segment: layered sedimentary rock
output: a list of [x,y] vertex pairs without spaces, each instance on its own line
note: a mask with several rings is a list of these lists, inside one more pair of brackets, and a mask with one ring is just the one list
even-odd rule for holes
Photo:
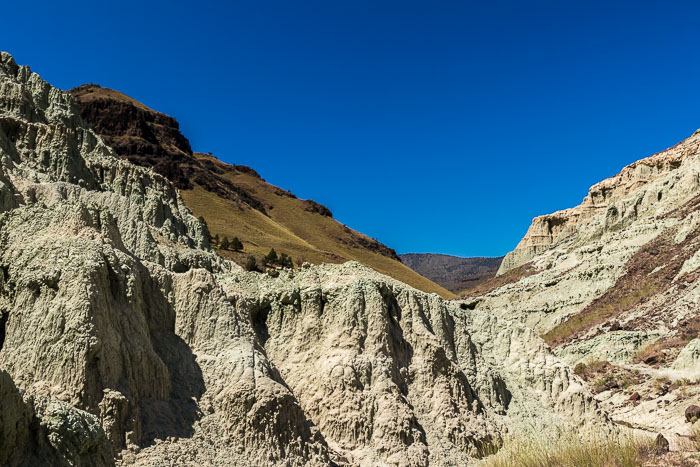
[[[536,219],[516,249],[507,255],[496,278],[463,303],[467,306],[518,321],[535,330],[553,347],[556,355],[573,365],[579,364],[582,374],[593,374],[589,382],[601,393],[597,396],[619,422],[650,432],[661,432],[671,440],[673,449],[679,449],[690,430],[683,418],[683,406],[700,402],[697,339],[700,334],[700,275],[700,130],[675,146],[624,168],[619,174],[593,186],[581,205]],[[585,363],[604,370],[601,374],[586,371]]]
[[678,279],[695,269],[693,261],[698,217],[695,207],[696,198],[700,193],[700,133],[695,133],[690,138],[667,150],[626,167],[621,173],[594,186],[580,206],[535,219],[527,234],[514,251],[507,255],[499,271],[500,275],[512,274],[515,282],[506,282],[478,299],[480,308],[492,310],[500,315],[515,318],[542,333],[548,332],[571,316],[589,308],[615,308],[618,312],[634,304],[625,302],[625,296],[634,301],[635,285],[645,285],[646,290],[637,292],[636,299],[682,288],[684,294],[694,287],[693,282],[676,283]]
[[90,465],[332,465],[453,465],[467,462],[510,431],[565,425],[608,427],[608,420],[581,379],[525,326],[427,294],[354,263],[286,269],[276,277],[246,271],[212,253],[205,226],[189,212],[172,183],[151,170],[120,159],[83,121],[71,96],[52,87],[4,53],[0,55],[0,457],[1,462],[11,465],[57,464]]
[[587,235],[596,235],[606,231],[623,229],[637,219],[676,207],[685,199],[697,195],[697,182],[689,175],[681,181],[678,176],[685,176],[687,171],[679,170],[682,165],[692,164],[694,158],[698,153],[700,138],[697,132],[688,139],[662,152],[640,160],[627,166],[618,174],[592,186],[581,204],[576,207],[537,217],[533,221],[525,236],[513,251],[506,255],[499,269],[500,274],[524,264],[537,255],[563,242],[568,238],[574,236],[580,238]]

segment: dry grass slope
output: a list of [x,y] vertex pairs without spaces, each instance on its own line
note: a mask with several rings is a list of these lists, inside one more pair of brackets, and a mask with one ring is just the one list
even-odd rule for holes
[[310,200],[300,200],[290,193],[267,183],[248,167],[225,164],[210,155],[192,152],[188,141],[180,132],[176,121],[117,91],[95,85],[84,85],[71,91],[81,106],[81,114],[121,156],[137,164],[150,167],[176,184],[189,208],[197,215],[205,219],[213,236],[239,237],[245,247],[241,253],[221,249],[219,253],[243,265],[250,254],[259,259],[273,248],[278,252],[288,254],[296,261],[340,263],[354,260],[423,291],[439,294],[445,298],[453,298],[454,294],[402,264],[393,250],[372,239],[337,222],[327,208]]
[[218,252],[242,264],[248,255],[260,257],[268,253],[270,248],[289,254],[295,261],[301,260],[313,263],[340,263],[351,260],[356,261],[426,292],[437,293],[446,298],[453,298],[454,294],[412,270],[399,261],[381,253],[380,245],[368,237],[345,226],[332,218],[313,211],[307,201],[299,199],[287,192],[267,183],[252,173],[237,170],[206,154],[194,153],[199,160],[207,160],[219,166],[225,178],[243,189],[264,204],[267,215],[242,203],[223,198],[195,184],[195,189],[181,191],[185,202],[195,214],[205,219],[212,235],[226,236],[230,239],[237,237],[243,242],[244,248],[243,252],[222,251]]
[[652,438],[636,438],[631,435],[614,436],[599,434],[582,436],[576,433],[565,433],[554,436],[541,435],[528,438],[516,438],[506,439],[501,449],[480,463],[484,467],[510,467],[514,466],[531,467],[632,467],[645,465],[659,454]]
[[538,272],[532,264],[533,263],[527,263],[516,268],[510,270],[503,274],[491,278],[479,284],[475,287],[460,293],[459,296],[464,298],[475,297],[485,295],[498,288],[508,284],[514,283]]

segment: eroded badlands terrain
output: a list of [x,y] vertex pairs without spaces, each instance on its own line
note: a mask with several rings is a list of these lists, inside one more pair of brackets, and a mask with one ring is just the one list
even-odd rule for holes
[[[642,200],[632,221],[628,204],[619,203],[614,219],[622,228],[605,228],[603,235],[620,235],[619,247],[589,253],[557,249],[512,257],[508,265],[530,260],[562,296],[545,311],[538,308],[533,275],[471,302],[451,302],[415,289],[356,263],[302,267],[272,275],[249,272],[213,253],[205,225],[191,214],[174,185],[157,173],[121,159],[82,119],[72,96],[51,86],[4,52],[0,56],[0,464],[13,465],[462,465],[509,433],[548,430],[561,426],[614,430],[616,426],[584,380],[569,366],[587,351],[577,341],[556,349],[561,361],[539,335],[610,288],[625,269],[605,266],[606,257],[628,259],[664,229],[646,226],[643,213],[674,200],[674,188],[692,184],[683,176],[662,189],[662,201]],[[680,310],[672,321],[645,329],[621,330],[620,342],[670,337],[685,315]],[[674,245],[693,239],[693,215],[670,214],[657,222],[674,231]],[[578,281],[591,287],[573,298],[563,282],[583,263],[581,274],[599,273]],[[692,300],[695,283],[685,276],[671,286],[685,289],[679,300]],[[641,309],[616,317],[623,327],[648,314]],[[654,165],[649,176],[670,177],[673,171]],[[619,355],[635,351],[620,343]],[[601,271],[587,263],[598,257]]]

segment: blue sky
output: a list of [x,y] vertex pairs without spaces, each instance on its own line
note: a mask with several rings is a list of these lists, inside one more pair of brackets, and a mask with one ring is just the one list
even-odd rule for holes
[[268,181],[329,206],[339,220],[403,252],[435,252],[467,256],[496,256],[514,248],[534,216],[579,204],[591,184],[614,174],[627,164],[672,145],[700,128],[700,5],[696,2],[655,2],[357,1],[257,1],[221,2],[121,2],[104,7],[100,2],[5,2],[0,47],[63,90],[91,81],[126,93],[153,108],[176,117],[195,150],[212,153],[224,161],[252,166]]

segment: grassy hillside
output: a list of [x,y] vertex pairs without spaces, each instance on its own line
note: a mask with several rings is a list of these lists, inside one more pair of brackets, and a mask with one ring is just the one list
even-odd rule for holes
[[296,262],[306,261],[312,263],[356,261],[426,292],[438,293],[446,298],[453,298],[454,294],[402,264],[394,250],[336,221],[327,208],[311,200],[302,200],[285,190],[266,183],[254,170],[244,166],[226,164],[207,154],[193,153],[186,138],[181,134],[176,120],[153,110],[122,93],[95,85],[85,85],[70,90],[80,105],[82,117],[111,145],[120,156],[137,164],[150,167],[173,182],[179,188],[186,203],[195,214],[204,218],[213,236],[239,237],[244,246],[242,253],[219,249],[219,253],[243,265],[249,254],[259,259],[273,248],[279,253],[286,253]]
[[223,198],[199,186],[191,190],[182,190],[183,199],[196,215],[204,217],[212,235],[226,236],[230,239],[236,236],[243,242],[244,252],[220,251],[222,255],[242,263],[249,254],[259,257],[269,252],[272,247],[278,252],[285,252],[295,260],[306,261],[311,263],[356,261],[427,292],[434,292],[449,298],[454,297],[449,291],[420,275],[389,255],[384,246],[372,239],[343,225],[331,217],[315,211],[324,209],[315,203],[299,199],[290,193],[267,183],[253,172],[241,171],[206,154],[194,153],[197,159],[216,165],[217,169],[223,172],[222,177],[232,182],[263,203],[267,215],[242,203]]

